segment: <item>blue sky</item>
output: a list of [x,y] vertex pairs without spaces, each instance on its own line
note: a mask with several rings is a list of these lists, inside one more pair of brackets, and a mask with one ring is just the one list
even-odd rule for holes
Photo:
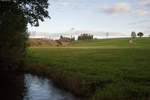
[[28,26],[29,31],[44,32],[49,32],[51,33],[56,32],[54,33],[61,32],[65,32],[71,30],[71,29],[83,31],[90,31],[109,32],[125,34],[130,34],[132,30],[133,31],[138,32],[140,31],[146,33],[144,34],[149,34],[150,32],[150,0],[49,0],[50,5],[48,10],[51,17],[51,19],[46,19],[45,22],[40,22],[40,26],[35,28],[35,27]]

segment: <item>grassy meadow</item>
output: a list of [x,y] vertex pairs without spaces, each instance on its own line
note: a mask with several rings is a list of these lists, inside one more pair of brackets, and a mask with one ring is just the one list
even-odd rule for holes
[[29,71],[33,73],[44,75],[51,78],[57,86],[69,91],[78,96],[84,97],[90,100],[150,100],[150,38],[140,38],[136,39],[134,44],[129,44],[129,38],[122,38],[118,39],[103,39],[87,41],[75,41],[70,45],[66,47],[32,47],[28,48],[27,66],[25,70]]

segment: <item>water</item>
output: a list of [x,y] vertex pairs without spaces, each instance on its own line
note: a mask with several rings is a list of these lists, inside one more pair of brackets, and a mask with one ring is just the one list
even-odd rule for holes
[[51,81],[52,80],[50,80],[33,75],[30,74],[20,75],[13,74],[7,73],[4,74],[0,73],[0,100],[80,100],[70,94],[55,87]]
[[26,94],[25,92],[23,100],[76,100],[78,99],[74,97],[69,93],[65,93],[67,92],[62,91],[55,87],[54,86],[51,81],[51,80],[39,78],[39,77],[31,75],[32,74],[26,74],[25,76],[24,83],[25,81],[26,90]]

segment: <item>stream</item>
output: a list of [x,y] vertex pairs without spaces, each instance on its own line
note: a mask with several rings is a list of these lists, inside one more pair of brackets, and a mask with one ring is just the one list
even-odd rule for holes
[[26,74],[25,77],[25,85],[27,89],[26,94],[25,92],[24,99],[22,100],[76,100],[78,99],[74,97],[69,93],[67,93],[63,91],[58,89],[59,88],[54,87],[53,82],[52,84],[51,80],[45,79],[43,79],[37,76],[34,76],[30,74]]
[[30,74],[24,74],[26,75],[18,76],[20,77],[16,79],[12,78],[8,78],[14,81],[12,82],[6,82],[2,81],[0,85],[0,98],[4,100],[78,100],[80,99],[73,96],[73,95],[65,91],[59,89],[54,86],[52,81],[48,79],[39,77],[39,76],[34,75]]

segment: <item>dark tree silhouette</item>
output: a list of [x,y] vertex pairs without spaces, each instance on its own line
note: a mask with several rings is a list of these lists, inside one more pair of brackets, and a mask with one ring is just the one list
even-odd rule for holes
[[78,40],[92,40],[93,39],[93,35],[87,34],[82,34],[78,36]]
[[140,31],[137,35],[141,38],[144,34],[141,32]]
[[26,31],[27,29],[27,25],[28,23],[34,26],[38,26],[39,24],[39,20],[44,21],[44,18],[50,18],[48,14],[47,7],[48,9],[48,0],[10,0],[4,1],[0,1],[0,70],[13,70],[20,69],[20,66],[23,66],[26,52],[26,45],[27,35],[28,35]]

